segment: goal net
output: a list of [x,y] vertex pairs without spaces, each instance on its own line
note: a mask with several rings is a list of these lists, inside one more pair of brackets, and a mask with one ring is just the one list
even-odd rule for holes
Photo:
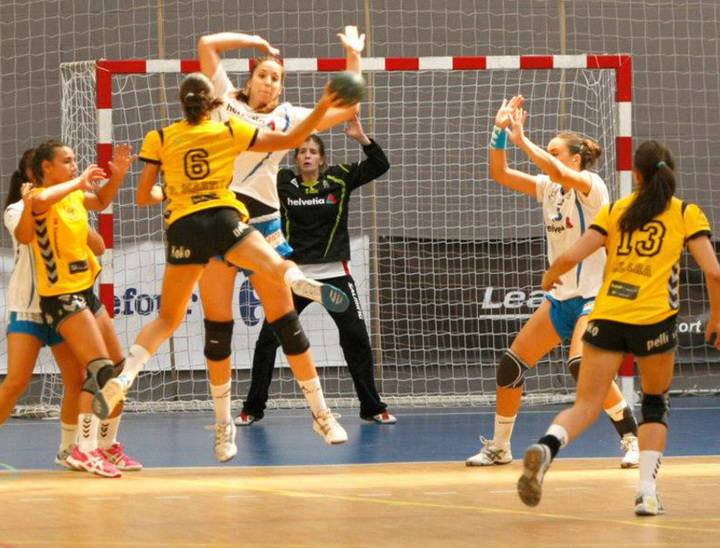
[[[521,92],[527,99],[529,136],[543,146],[560,130],[569,129],[598,140],[604,151],[597,168],[615,199],[630,190],[630,60],[628,56],[562,56],[397,58],[364,59],[363,66],[372,93],[362,112],[363,126],[384,148],[392,165],[390,171],[374,184],[356,192],[351,201],[352,268],[373,346],[377,385],[384,400],[394,405],[451,405],[490,402],[495,395],[495,363],[543,297],[538,285],[547,260],[540,205],[532,198],[509,191],[488,178],[487,140],[496,110],[503,98]],[[138,148],[147,132],[181,118],[177,90],[184,73],[198,69],[193,61],[107,61],[62,64],[62,137],[74,147],[81,162],[106,161],[110,142],[129,142]],[[123,344],[129,347],[142,325],[156,314],[164,265],[164,246],[160,207],[138,209],[133,198],[141,164],[135,163],[111,210],[98,215],[98,224],[111,246],[103,259],[101,293],[108,308],[113,308],[115,326]],[[210,407],[203,354],[202,308],[195,292],[185,322],[153,358],[130,395],[129,409],[181,409]],[[697,271],[685,260],[686,283],[680,322],[680,389],[701,392],[718,388],[717,366],[696,339],[707,305]],[[312,304],[301,317],[321,373],[325,393],[335,406],[357,405],[352,382],[340,349],[335,325],[320,307]],[[236,281],[233,396],[237,405],[247,393],[253,348],[264,313],[246,278],[241,273]],[[284,99],[293,103],[312,107],[331,71],[343,68],[341,59],[287,59]],[[571,397],[575,385],[566,370],[566,348],[560,346],[529,373],[525,388],[530,402],[562,401]],[[269,406],[305,405],[284,359],[279,352]],[[337,128],[324,135],[330,164],[362,159],[361,148]],[[43,403],[56,404],[61,386],[50,362],[43,364]],[[240,87],[247,76],[248,60],[224,60],[231,79]],[[510,147],[507,159],[512,166],[531,173],[538,172],[520,151]]]
[[[629,120],[629,95],[621,78],[629,78],[629,58],[621,56],[531,56],[511,57],[364,59],[364,70],[373,90],[370,102],[363,107],[362,122],[388,153],[392,170],[372,186],[357,192],[351,203],[352,265],[373,346],[379,390],[386,401],[395,404],[452,404],[489,401],[495,393],[495,364],[523,323],[543,299],[538,284],[546,256],[541,214],[536,200],[506,190],[488,178],[487,140],[496,109],[503,98],[521,92],[528,100],[528,133],[537,143],[546,144],[559,129],[569,129],[596,139],[605,150],[598,168],[614,197],[620,194],[621,175],[617,149],[630,134],[629,123],[619,132],[622,120]],[[177,96],[182,73],[198,69],[192,61],[115,61],[63,64],[63,136],[86,162],[106,153],[109,142],[129,142],[138,147],[146,133],[181,117]],[[141,209],[134,205],[134,188],[141,165],[137,162],[111,210],[98,217],[105,232],[113,234],[113,247],[104,259],[103,295],[114,294],[115,326],[124,345],[130,345],[141,326],[156,313],[164,264],[164,246],[160,207]],[[195,294],[186,319],[171,341],[158,351],[130,397],[132,405],[175,408],[207,405],[209,399],[203,354],[202,308]],[[354,389],[340,349],[335,325],[319,306],[312,305],[301,317],[312,343],[313,354],[321,370],[325,394],[337,405],[355,405]],[[251,356],[263,312],[244,275],[237,276],[236,327],[233,340],[234,390],[236,401],[247,393]],[[286,59],[285,100],[310,107],[319,96],[329,71],[340,69],[341,61],[328,59]],[[559,347],[530,374],[525,388],[534,401],[550,401],[569,396],[574,386],[565,369],[566,351]],[[303,400],[280,352],[271,392],[271,405],[292,405]],[[337,128],[326,136],[330,163],[357,161],[363,152]],[[240,87],[247,76],[247,60],[225,61],[230,76]],[[511,148],[508,160],[521,170],[536,172],[523,155]]]

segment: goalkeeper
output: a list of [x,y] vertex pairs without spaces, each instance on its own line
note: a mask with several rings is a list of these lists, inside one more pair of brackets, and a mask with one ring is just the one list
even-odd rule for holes
[[[391,424],[397,422],[378,395],[373,376],[373,361],[369,338],[360,306],[355,282],[350,272],[350,241],[348,231],[348,208],[351,192],[387,172],[389,163],[381,147],[364,133],[361,123],[356,116],[348,122],[345,133],[360,143],[367,158],[360,162],[327,166],[324,142],[316,135],[311,135],[295,152],[295,163],[298,173],[285,168],[278,173],[277,182],[285,237],[294,251],[291,256],[306,276],[338,287],[351,297],[349,307],[343,312],[329,312],[338,328],[342,350],[348,365],[360,403],[360,418],[382,424]],[[235,420],[236,425],[249,425],[263,417],[279,342],[266,319],[256,343],[253,361],[251,385],[241,413]],[[294,306],[299,315],[312,301],[294,294]]]

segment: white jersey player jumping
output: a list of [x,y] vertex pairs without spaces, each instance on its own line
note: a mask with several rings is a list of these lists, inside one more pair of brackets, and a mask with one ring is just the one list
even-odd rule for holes
[[[489,151],[490,177],[504,186],[534,197],[541,203],[548,246],[548,258],[550,263],[579,239],[601,207],[609,202],[608,191],[601,177],[589,170],[601,153],[600,145],[571,131],[559,133],[550,141],[547,151],[531,142],[524,134],[523,127],[527,114],[522,108],[524,100],[520,95],[504,101],[496,116]],[[570,340],[568,368],[577,381],[582,351],[582,337],[587,325],[587,318],[601,285],[605,262],[605,251],[600,249],[562,277],[562,284],[548,293],[544,301],[528,320],[503,355],[497,368],[497,397],[494,439],[480,438],[484,445],[480,451],[466,460],[467,466],[483,466],[508,463],[512,461],[510,439],[520,405],[526,371],[535,366],[540,359],[564,340]],[[617,386],[614,382],[603,405],[620,436],[624,455],[620,463],[623,468],[636,467],[638,463],[637,422]],[[505,150],[508,138],[525,152],[529,158],[543,173],[535,176],[508,167]]]
[[[214,114],[222,120],[237,116],[257,126],[286,132],[306,117],[311,110],[280,101],[285,73],[278,50],[261,37],[239,33],[226,32],[201,37],[198,44],[198,53],[202,72],[212,79],[218,97],[224,102]],[[211,260],[199,283],[205,318],[205,349],[217,422],[215,450],[217,459],[223,461],[235,454],[235,429],[230,412],[231,392],[231,346],[236,269],[218,260]],[[326,405],[308,340],[299,322],[290,291],[259,274],[247,273],[262,303],[266,318],[276,334],[294,374],[310,406],[314,419],[314,429],[327,443],[336,444],[345,442],[348,436]],[[249,224],[258,229],[281,256],[288,257],[292,251],[282,235],[276,181],[279,164],[287,151],[269,153],[246,152],[237,157],[231,187],[250,212]],[[229,79],[221,63],[220,51],[255,47],[268,56],[251,61],[251,75],[240,90]],[[339,36],[346,50],[346,70],[360,72],[360,58],[364,45],[365,34],[359,35],[356,27],[348,26]],[[322,131],[351,119],[359,111],[359,105],[345,108],[330,108],[316,129]]]

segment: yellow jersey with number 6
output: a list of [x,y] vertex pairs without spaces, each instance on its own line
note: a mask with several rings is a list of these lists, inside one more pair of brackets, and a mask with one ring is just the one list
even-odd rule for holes
[[236,199],[234,194],[228,187],[232,179],[236,156],[251,147],[257,135],[257,128],[237,118],[231,118],[224,123],[209,119],[194,125],[182,120],[160,130],[150,131],[146,137],[139,155],[141,160],[160,165],[164,175],[167,202],[165,211],[166,227],[183,216],[206,209],[218,207],[232,207],[239,211],[244,222],[249,216],[244,205]]
[[624,213],[636,197],[635,193],[606,206],[600,210],[590,227],[606,236],[607,260],[603,283],[588,320],[603,319],[638,325],[647,325],[659,322],[678,312],[680,301],[680,258],[685,243],[692,238],[710,234],[710,224],[698,205],[685,203],[673,196],[667,209],[648,222],[640,229],[628,234],[620,231],[618,223]]

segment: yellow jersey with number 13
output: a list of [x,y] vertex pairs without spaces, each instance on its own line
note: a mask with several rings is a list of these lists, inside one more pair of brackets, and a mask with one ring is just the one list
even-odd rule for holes
[[244,205],[236,199],[234,194],[228,187],[232,179],[234,163],[237,155],[252,146],[257,134],[257,128],[237,118],[232,118],[224,123],[208,119],[194,126],[182,120],[160,130],[149,131],[144,141],[139,156],[143,161],[160,165],[164,174],[166,196],[168,200],[165,211],[166,227],[184,216],[206,209],[218,207],[232,207],[239,211],[243,220],[247,219],[248,213]]
[[678,312],[680,301],[680,259],[683,247],[688,240],[701,235],[710,235],[710,224],[698,205],[685,203],[673,196],[667,209],[645,224],[642,228],[629,234],[621,232],[617,223],[638,194],[634,193],[605,207],[600,210],[590,227],[606,236],[607,260],[603,283],[588,320],[603,319],[638,325],[656,324]]

